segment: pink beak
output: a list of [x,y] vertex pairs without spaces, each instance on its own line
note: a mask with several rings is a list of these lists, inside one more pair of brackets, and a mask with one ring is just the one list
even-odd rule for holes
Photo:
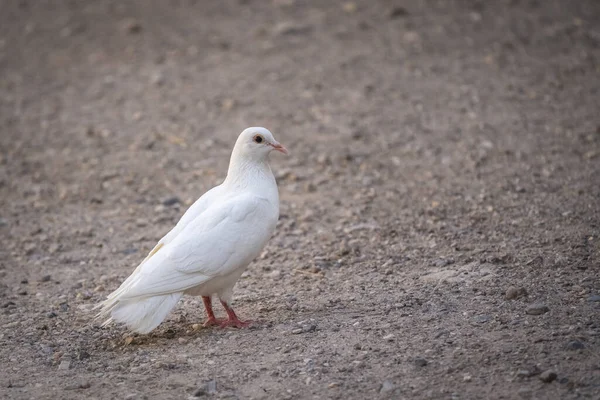
[[276,142],[277,143],[271,144],[270,144],[274,149],[284,154],[288,155],[289,153],[287,149],[282,145],[281,144]]

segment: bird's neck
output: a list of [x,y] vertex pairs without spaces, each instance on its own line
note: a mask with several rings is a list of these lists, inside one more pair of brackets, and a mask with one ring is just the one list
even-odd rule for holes
[[233,188],[245,189],[249,187],[254,187],[258,186],[262,183],[268,184],[275,181],[274,177],[270,168],[267,157],[261,161],[252,160],[241,157],[235,159],[232,157],[224,184]]

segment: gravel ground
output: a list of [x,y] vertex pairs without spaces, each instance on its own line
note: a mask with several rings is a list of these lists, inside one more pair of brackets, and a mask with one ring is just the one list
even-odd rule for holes
[[[600,399],[600,3],[594,0],[402,1],[235,0],[219,1],[14,1],[2,1],[0,16],[0,268],[0,397],[19,399],[156,399],[221,398],[259,399],[366,398],[445,399]],[[240,130],[253,125],[267,126],[293,154],[272,159],[281,194],[281,218],[274,237],[238,283],[233,301],[239,316],[263,321],[249,330],[200,328],[204,315],[200,298],[186,298],[157,330],[148,336],[131,335],[119,326],[97,327],[90,309],[120,283],[197,197],[223,179],[233,143]]]

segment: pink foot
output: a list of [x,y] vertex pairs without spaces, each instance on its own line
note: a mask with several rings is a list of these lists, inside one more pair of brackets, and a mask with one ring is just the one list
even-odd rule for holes
[[209,316],[203,324],[204,327],[219,326],[224,322],[226,322],[226,320],[219,320],[213,317],[214,318],[210,318]]
[[254,321],[241,321],[237,316],[234,311],[225,301],[221,300],[221,304],[225,309],[228,315],[228,319],[220,323],[220,327],[224,328],[227,327],[245,328],[250,326]]

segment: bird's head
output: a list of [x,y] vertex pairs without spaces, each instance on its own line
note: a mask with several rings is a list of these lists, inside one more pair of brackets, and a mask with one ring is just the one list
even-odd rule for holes
[[274,150],[278,151],[284,154],[288,155],[288,150],[275,139],[270,131],[262,127],[251,127],[244,130],[239,136],[236,142],[234,149],[239,155],[259,161],[263,160]]

